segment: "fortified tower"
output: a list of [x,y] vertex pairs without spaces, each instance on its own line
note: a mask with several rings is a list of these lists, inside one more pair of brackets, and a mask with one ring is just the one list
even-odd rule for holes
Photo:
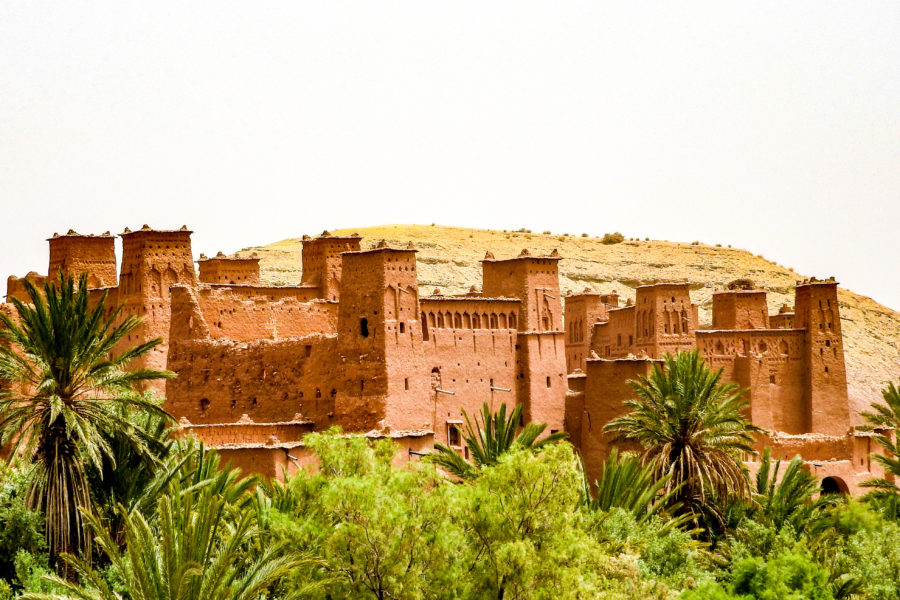
[[361,237],[357,234],[339,237],[332,236],[328,231],[324,231],[321,236],[314,238],[304,236],[302,242],[302,274],[301,285],[319,288],[319,297],[327,300],[338,301],[340,292],[342,271],[342,260],[341,253],[359,251]]
[[747,281],[747,285],[731,284],[728,289],[714,292],[713,297],[713,317],[712,328],[717,330],[728,329],[766,329],[770,327],[765,291],[752,289],[752,285]]
[[637,287],[636,293],[635,309],[635,348],[652,358],[660,358],[666,353],[674,354],[678,351],[694,349],[695,345],[695,332],[698,326],[697,306],[691,304],[688,283],[662,283]]
[[88,273],[88,288],[109,287],[116,285],[116,262],[114,237],[108,232],[101,235],[82,235],[70,229],[65,235],[54,234],[49,240],[49,261],[48,278],[55,281],[59,273],[77,278],[83,273]]
[[338,368],[343,375],[334,409],[337,422],[350,431],[389,428],[407,430],[433,426],[433,416],[429,402],[430,387],[424,363],[418,294],[415,248],[397,249],[380,242],[373,250],[343,252],[338,320],[338,351],[341,363]]
[[811,431],[835,435],[845,435],[850,427],[849,407],[842,335],[838,308],[837,283],[833,278],[823,281],[812,279],[797,283],[795,295],[794,327],[806,330],[803,352],[803,366],[806,382],[805,391],[810,420]]
[[520,299],[522,305],[518,320],[517,353],[517,395],[524,408],[523,412],[525,420],[546,423],[550,431],[562,431],[564,424],[564,407],[567,388],[566,369],[565,334],[563,329],[558,270],[559,254],[555,249],[549,256],[533,257],[525,249],[517,258],[497,261],[489,252],[483,261],[483,292],[485,297],[507,297]]
[[123,313],[144,318],[144,323],[126,340],[129,346],[162,337],[164,342],[139,361],[141,366],[165,369],[170,317],[170,287],[177,284],[196,286],[196,280],[190,241],[191,232],[185,226],[178,230],[154,230],[145,225],[139,230],[134,232],[127,229],[122,233],[123,247],[119,291],[119,302],[123,304]]
[[566,295],[565,300],[566,358],[568,372],[572,372],[577,368],[583,371],[586,365],[585,360],[589,358],[592,332],[595,323],[608,320],[608,309],[618,307],[618,294],[614,291],[610,294],[602,294],[586,289],[582,293]]

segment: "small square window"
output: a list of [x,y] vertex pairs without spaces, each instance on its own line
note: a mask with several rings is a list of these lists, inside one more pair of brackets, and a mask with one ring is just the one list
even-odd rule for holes
[[461,437],[460,433],[459,426],[455,424],[448,424],[448,444],[451,446],[457,447],[461,446]]

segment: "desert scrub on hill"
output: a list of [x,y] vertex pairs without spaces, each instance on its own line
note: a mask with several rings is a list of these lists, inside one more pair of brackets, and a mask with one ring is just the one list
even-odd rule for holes
[[601,243],[608,245],[617,244],[623,242],[625,238],[622,233],[617,232],[612,233],[606,233],[601,239]]

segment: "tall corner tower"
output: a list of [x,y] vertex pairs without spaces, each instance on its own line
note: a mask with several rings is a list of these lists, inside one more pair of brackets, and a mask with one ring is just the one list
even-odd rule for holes
[[367,430],[383,424],[395,429],[416,429],[434,425],[429,401],[430,385],[424,365],[416,267],[416,252],[413,248],[401,249],[391,248],[382,242],[375,249],[360,251],[345,251],[342,255],[342,271],[340,277],[340,299],[338,315],[338,348],[343,376],[335,406],[337,423],[348,429]]
[[114,237],[107,232],[100,235],[82,235],[70,229],[65,235],[55,235],[49,239],[49,260],[48,277],[54,281],[59,273],[76,278],[84,273],[88,274],[88,288],[110,287],[116,285],[116,261]]
[[127,229],[122,233],[123,252],[120,272],[119,299],[126,314],[142,317],[144,321],[128,342],[132,345],[160,337],[165,341],[142,360],[142,366],[165,369],[168,344],[170,312],[170,288],[175,285],[195,286],[197,282],[191,247],[191,233],[186,226],[178,230],[154,230],[145,225],[135,232]]
[[809,412],[811,432],[835,435],[844,435],[850,427],[850,416],[843,342],[837,293],[837,282],[832,278],[822,282],[813,278],[799,283],[795,290],[794,328],[806,329],[804,347],[805,397]]
[[319,297],[327,300],[338,301],[340,294],[342,270],[342,253],[359,251],[361,238],[357,233],[349,236],[333,236],[326,230],[322,235],[312,238],[305,236],[302,241],[302,272],[301,285],[319,288]]
[[661,358],[664,354],[693,349],[696,345],[695,334],[698,324],[698,307],[691,304],[689,283],[659,283],[654,285],[639,286],[636,291],[635,309],[635,347],[639,350],[643,350],[649,358]]
[[521,313],[518,319],[517,352],[517,397],[524,406],[523,413],[527,421],[546,423],[549,431],[560,431],[564,429],[565,397],[567,391],[565,333],[563,325],[559,283],[558,264],[562,257],[554,250],[549,256],[532,256],[525,249],[517,258],[498,260],[489,255],[482,261],[484,296],[518,298],[521,302]]

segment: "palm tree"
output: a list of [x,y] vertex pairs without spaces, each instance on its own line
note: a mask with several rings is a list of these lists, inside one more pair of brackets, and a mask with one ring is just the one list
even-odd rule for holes
[[619,454],[618,449],[613,448],[603,466],[600,478],[594,482],[595,496],[592,492],[582,462],[581,469],[584,502],[589,509],[607,512],[613,509],[620,508],[632,514],[638,522],[649,520],[667,508],[672,510],[672,497],[676,490],[667,492],[663,491],[671,475],[657,478],[654,470],[651,466],[642,464],[639,457],[632,453]]
[[765,447],[756,478],[755,498],[760,514],[773,524],[776,531],[780,531],[788,523],[798,532],[804,529],[823,508],[834,503],[834,498],[824,495],[813,501],[813,497],[820,489],[815,477],[807,471],[803,470],[803,459],[798,455],[792,459],[779,480],[781,461],[777,460],[773,467],[770,447]]
[[475,428],[463,409],[466,427],[463,437],[471,455],[473,463],[469,463],[450,447],[439,443],[434,444],[437,451],[426,456],[427,461],[436,464],[457,477],[467,479],[475,477],[483,467],[496,464],[501,456],[515,447],[529,448],[537,450],[549,443],[555,443],[568,437],[566,433],[560,432],[552,433],[545,438],[537,440],[548,425],[530,422],[519,431],[521,421],[522,405],[516,406],[507,419],[505,402],[496,413],[492,414],[487,403],[483,403],[481,423],[475,416]]
[[[253,600],[269,596],[269,591],[282,582],[299,567],[318,563],[280,544],[259,544],[261,534],[253,509],[245,502],[242,506],[232,503],[235,495],[248,497],[246,484],[227,485],[227,493],[222,493],[221,483],[235,479],[227,474],[195,484],[190,476],[186,481],[173,480],[169,493],[162,495],[148,515],[120,507],[124,528],[124,551],[96,516],[85,515],[99,547],[119,577],[131,600]],[[73,567],[81,583],[67,582],[58,577],[49,577],[51,581],[65,590],[63,594],[25,594],[23,598],[34,600],[121,600],[122,596],[110,586],[109,579],[81,558],[66,554],[63,559]],[[280,591],[278,597],[286,600],[299,597],[323,585],[315,582],[304,588]]]
[[112,440],[125,441],[140,455],[152,454],[160,442],[128,419],[129,412],[146,412],[170,418],[153,400],[133,389],[138,382],[174,376],[169,372],[145,368],[128,370],[129,363],[161,343],[160,338],[119,351],[115,350],[141,322],[134,316],[120,318],[120,309],[107,310],[105,293],[94,303],[89,298],[86,273],[76,280],[61,273],[56,283],[46,283],[42,294],[29,282],[25,282],[30,304],[13,299],[17,320],[1,313],[0,356],[0,443],[10,443],[10,457],[22,454],[36,463],[27,498],[28,505],[45,514],[48,546],[54,560],[63,552],[83,552],[91,543],[79,508],[91,515],[91,497],[86,464],[102,474],[104,466],[116,468]]
[[[893,500],[896,507],[896,498],[900,493],[900,487],[895,483],[900,476],[900,443],[896,438],[892,440],[889,433],[883,432],[875,436],[877,443],[882,446],[884,454],[873,454],[872,459],[882,466],[886,474],[893,477],[893,482],[886,477],[867,480],[860,485],[874,489],[870,494],[872,498],[884,500]],[[882,392],[885,404],[872,403],[873,412],[863,413],[864,418],[874,427],[893,430],[895,436],[900,435],[900,387],[891,382]]]
[[609,422],[604,429],[617,435],[616,440],[639,442],[644,448],[643,461],[653,467],[657,478],[668,477],[664,490],[675,491],[672,499],[681,504],[681,511],[697,514],[708,514],[718,521],[722,518],[721,508],[729,498],[747,498],[751,495],[749,481],[740,458],[741,453],[753,453],[753,432],[759,430],[747,421],[743,414],[746,406],[742,391],[734,383],[720,383],[722,371],[712,372],[705,364],[697,351],[664,356],[663,366],[655,364],[650,375],[628,383],[638,398],[623,403],[632,411]]

